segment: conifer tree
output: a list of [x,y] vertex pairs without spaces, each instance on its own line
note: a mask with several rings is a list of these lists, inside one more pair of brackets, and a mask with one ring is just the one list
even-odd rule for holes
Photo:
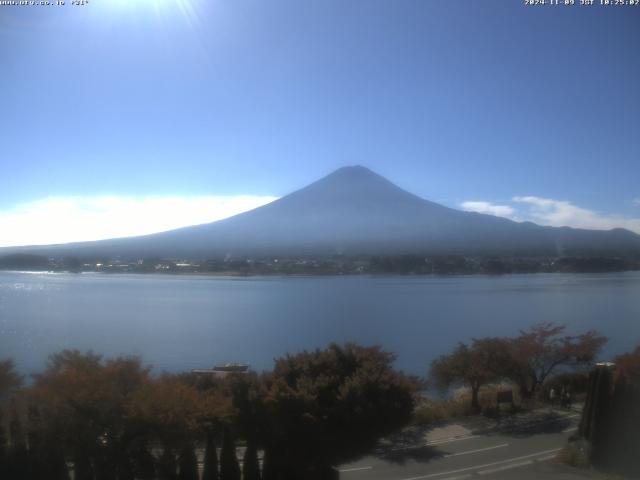
[[223,442],[221,454],[221,459],[220,480],[240,480],[241,476],[239,465],[237,460],[235,443],[229,428],[225,428],[223,438]]
[[260,471],[258,458],[257,453],[257,449],[254,442],[248,442],[247,447],[245,451],[243,463],[243,480],[260,480]]
[[207,432],[205,450],[204,467],[202,480],[218,480],[219,476],[218,471],[218,460],[214,435],[212,432]]
[[94,476],[93,469],[90,458],[86,449],[82,448],[77,448],[74,454],[74,480],[94,480]]
[[198,480],[197,458],[192,444],[186,443],[181,449],[179,457],[179,480]]
[[145,445],[140,445],[135,447],[131,453],[131,457],[135,478],[141,480],[156,480],[155,460]]
[[163,452],[158,461],[157,466],[157,470],[158,480],[178,480],[177,471],[177,464],[175,455],[171,448],[165,447]]

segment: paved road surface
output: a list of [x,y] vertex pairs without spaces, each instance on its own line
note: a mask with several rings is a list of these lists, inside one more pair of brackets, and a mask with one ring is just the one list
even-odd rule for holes
[[341,480],[458,480],[479,478],[492,479],[564,479],[593,478],[591,474],[564,467],[554,458],[577,427],[580,414],[573,412],[564,412],[549,422],[525,422],[517,426],[511,426],[480,434],[468,433],[449,438],[443,437],[412,446],[389,447],[359,461],[339,467]]

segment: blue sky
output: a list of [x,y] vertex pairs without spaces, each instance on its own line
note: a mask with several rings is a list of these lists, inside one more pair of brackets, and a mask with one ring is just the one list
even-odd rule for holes
[[604,228],[621,225],[640,232],[640,6],[525,6],[521,1],[330,0],[302,2],[295,0],[91,0],[87,6],[72,6],[68,0],[64,7],[6,6],[0,7],[0,245],[89,239],[140,233],[220,218],[286,194],[344,165],[363,164],[418,195],[448,205],[545,223]]

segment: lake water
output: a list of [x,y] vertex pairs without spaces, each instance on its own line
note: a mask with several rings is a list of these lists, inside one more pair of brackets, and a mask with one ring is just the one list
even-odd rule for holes
[[106,355],[137,354],[154,367],[172,371],[206,367],[223,362],[248,362],[257,370],[269,369],[277,356],[334,342],[355,341],[365,344],[379,344],[397,354],[396,366],[413,374],[425,374],[427,364],[436,356],[449,351],[456,343],[477,336],[510,335],[539,321],[564,322],[572,333],[594,328],[611,338],[603,354],[604,359],[640,344],[640,273],[577,275],[552,274],[450,277],[261,277],[243,278],[154,275],[52,274],[0,272],[0,358],[13,357],[22,373],[33,373],[43,368],[47,355],[65,348],[90,349]]

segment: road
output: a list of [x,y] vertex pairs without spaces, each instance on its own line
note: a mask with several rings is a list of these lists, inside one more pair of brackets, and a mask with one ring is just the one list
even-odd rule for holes
[[516,478],[520,480],[541,478],[548,479],[560,478],[565,479],[592,478],[587,473],[565,468],[554,458],[565,444],[569,436],[577,430],[579,414],[568,412],[543,421],[524,422],[479,434],[473,432],[448,438],[443,437],[420,444],[388,447],[358,461],[339,467],[341,480],[461,480],[469,478],[504,479]]

